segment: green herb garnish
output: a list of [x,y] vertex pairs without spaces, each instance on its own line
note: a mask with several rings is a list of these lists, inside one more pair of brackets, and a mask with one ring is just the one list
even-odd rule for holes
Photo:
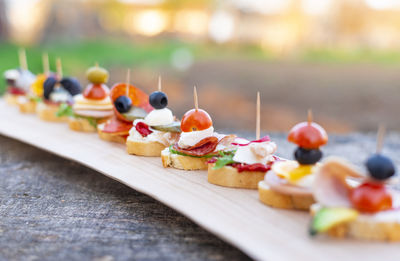
[[70,117],[74,117],[74,113],[72,107],[65,103],[61,103],[63,104],[60,104],[58,111],[56,112],[56,116],[59,117],[63,117],[65,116]]
[[190,155],[174,150],[172,144],[169,148],[169,149],[172,154],[175,154],[183,156],[187,156],[197,158],[211,158],[217,155],[213,154],[209,154],[202,156],[198,156]]
[[214,165],[213,169],[216,170],[221,168],[227,165],[235,163],[235,161],[233,160],[236,150],[232,151],[221,151],[220,150],[219,155],[216,159],[215,165]]

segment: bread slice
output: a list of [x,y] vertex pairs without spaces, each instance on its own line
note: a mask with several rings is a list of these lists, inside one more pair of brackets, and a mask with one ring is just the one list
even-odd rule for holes
[[[338,224],[332,228],[325,232],[329,235],[333,237],[342,238],[351,238],[363,240],[386,241],[400,241],[400,223],[391,221],[379,221],[369,218],[363,218],[359,216],[356,220]],[[313,207],[319,204],[316,204],[311,207],[311,215],[315,215],[318,208]]]
[[18,103],[18,97],[21,95],[16,95],[8,93],[6,93],[3,97],[7,104],[12,105],[17,105]]
[[28,100],[24,102],[18,102],[19,109],[21,113],[33,114],[36,113],[36,108],[37,102],[30,100]]
[[36,112],[40,119],[45,120],[43,121],[62,122],[68,122],[68,117],[65,116],[61,117],[57,117],[56,114],[59,108],[59,106],[57,105],[49,105],[45,103],[38,103],[36,107]]
[[161,156],[163,165],[165,168],[170,167],[178,169],[187,170],[207,170],[207,164],[208,158],[200,158],[180,155],[176,154],[172,154],[169,149],[169,147],[167,147],[161,152]]
[[104,122],[103,124],[99,124],[97,127],[97,131],[99,136],[102,140],[124,144],[126,144],[126,140],[125,136],[117,133],[109,133],[103,132],[104,126]]
[[225,166],[222,168],[216,170],[212,168],[216,165],[214,164],[208,164],[208,182],[213,184],[222,186],[227,187],[240,188],[253,189],[257,189],[259,181],[264,180],[265,172],[253,171],[247,171],[239,172],[236,168],[229,166]]
[[69,127],[71,130],[83,132],[96,132],[97,130],[97,128],[90,123],[87,119],[79,117],[79,118],[70,117],[68,121]]
[[280,193],[274,191],[268,186],[264,180],[263,180],[258,183],[259,198],[261,202],[269,206],[277,208],[289,209],[304,210],[309,210],[310,206],[315,203],[314,197],[311,195],[288,195]]
[[126,146],[127,144],[127,153],[130,154],[142,156],[159,157],[161,156],[161,151],[165,149],[167,147],[161,143],[152,141],[142,141],[127,139]]

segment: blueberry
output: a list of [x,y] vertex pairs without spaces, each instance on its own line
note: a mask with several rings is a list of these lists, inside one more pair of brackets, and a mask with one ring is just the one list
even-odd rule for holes
[[60,81],[60,83],[64,89],[68,91],[71,95],[72,96],[79,94],[82,92],[82,89],[80,84],[78,80],[74,78],[66,77]]
[[295,150],[295,151],[294,155],[296,160],[301,164],[305,165],[314,164],[319,161],[322,157],[322,153],[321,150],[317,149],[307,149],[299,147]]
[[395,174],[395,167],[393,163],[390,158],[387,157],[380,154],[375,154],[368,158],[368,159],[366,163],[366,166],[371,176],[372,177],[378,180],[384,180],[389,178]]
[[117,98],[114,103],[115,107],[119,113],[125,113],[129,111],[132,106],[132,102],[130,98],[126,96],[122,95]]
[[157,109],[161,109],[165,108],[168,104],[168,101],[167,96],[165,93],[158,91],[154,92],[149,96],[149,103],[151,104],[153,108]]
[[43,85],[44,90],[43,95],[46,100],[48,100],[50,99],[50,95],[53,91],[56,84],[57,84],[57,79],[53,76],[49,76],[45,81]]

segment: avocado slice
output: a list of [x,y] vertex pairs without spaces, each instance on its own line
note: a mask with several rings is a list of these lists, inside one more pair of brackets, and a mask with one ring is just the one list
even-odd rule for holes
[[174,121],[173,123],[166,125],[154,126],[150,126],[154,129],[160,131],[166,132],[170,132],[181,133],[181,126],[180,128],[181,123],[178,121]]
[[358,211],[348,208],[342,208],[323,208],[318,211],[314,216],[312,220],[310,228],[309,233],[313,236],[319,233],[325,232],[331,228],[339,224],[355,220],[358,216]]
[[132,106],[132,107],[128,112],[121,114],[129,121],[133,121],[137,119],[143,119],[148,113],[143,109],[139,107]]

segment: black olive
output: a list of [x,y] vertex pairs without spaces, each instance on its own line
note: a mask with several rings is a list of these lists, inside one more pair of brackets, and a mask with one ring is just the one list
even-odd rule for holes
[[130,98],[126,96],[122,95],[117,98],[114,103],[115,107],[119,113],[125,113],[129,111],[132,106],[132,102]]
[[82,92],[82,89],[80,84],[78,80],[74,78],[66,77],[60,81],[60,83],[64,89],[68,91],[71,95],[72,96],[79,94]]
[[167,96],[165,93],[158,91],[154,92],[149,96],[149,102],[153,108],[157,109],[161,109],[165,108],[168,104],[168,101]]
[[366,166],[371,176],[372,177],[378,180],[384,180],[389,178],[395,174],[395,167],[391,159],[387,157],[380,154],[375,154],[368,158],[368,159],[366,163]]
[[294,155],[296,160],[301,164],[307,165],[311,164],[315,164],[317,162],[322,158],[322,154],[321,150],[317,149],[307,149],[299,147],[295,150],[295,151]]
[[57,82],[57,79],[53,76],[49,76],[45,81],[43,85],[44,90],[43,95],[46,100],[49,100],[50,98],[50,94],[52,93]]

